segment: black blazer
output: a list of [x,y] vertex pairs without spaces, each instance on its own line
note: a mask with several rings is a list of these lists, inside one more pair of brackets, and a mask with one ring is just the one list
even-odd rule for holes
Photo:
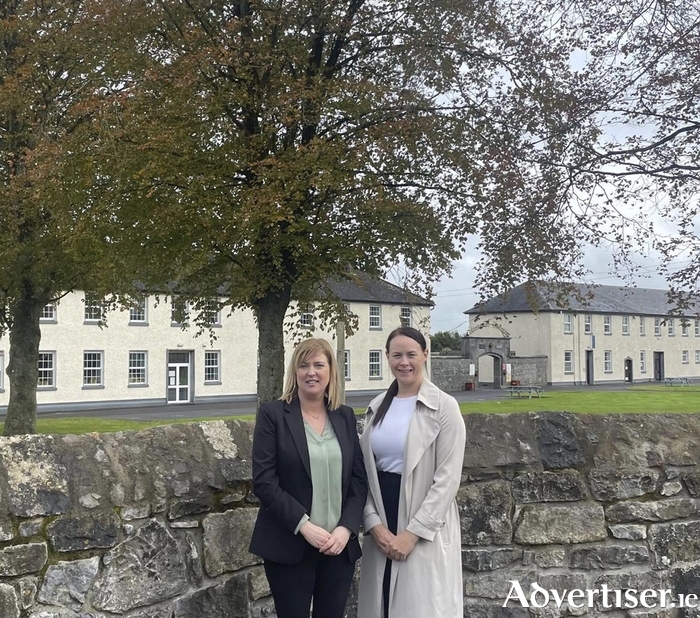
[[[249,550],[265,559],[284,564],[295,564],[301,561],[308,544],[301,534],[293,534],[304,514],[310,514],[312,502],[312,487],[309,454],[299,400],[295,397],[290,404],[280,400],[261,404],[257,413],[252,452],[253,490],[261,503]],[[328,410],[328,416],[338,440],[342,456],[342,500],[341,515],[338,524],[348,528],[352,534],[347,546],[350,560],[355,561],[362,555],[357,537],[368,492],[367,478],[359,443],[355,416],[351,408],[343,405],[336,410]]]

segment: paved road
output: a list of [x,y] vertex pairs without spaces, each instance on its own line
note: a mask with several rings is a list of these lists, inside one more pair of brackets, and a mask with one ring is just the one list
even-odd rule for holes
[[[139,420],[181,419],[215,417],[254,414],[256,407],[253,401],[245,402],[213,403],[182,404],[125,408],[93,409],[81,409],[73,411],[48,412],[44,411],[39,412],[39,418],[94,417],[118,419]],[[451,393],[459,401],[475,401],[496,400],[508,397],[508,391],[504,389],[495,389],[488,387],[480,387],[475,391],[460,391]],[[581,386],[551,386],[545,387],[545,391],[587,390],[622,390],[627,388],[628,384],[609,384],[611,385]],[[370,395],[355,395],[348,397],[347,404],[355,408],[364,408],[374,396]],[[4,420],[4,415],[0,415],[0,420]]]

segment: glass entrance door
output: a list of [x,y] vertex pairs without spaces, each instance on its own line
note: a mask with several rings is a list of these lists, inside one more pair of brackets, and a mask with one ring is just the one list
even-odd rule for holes
[[168,359],[167,392],[167,403],[189,403],[191,400],[191,364],[190,360],[191,356],[191,352],[169,352]]

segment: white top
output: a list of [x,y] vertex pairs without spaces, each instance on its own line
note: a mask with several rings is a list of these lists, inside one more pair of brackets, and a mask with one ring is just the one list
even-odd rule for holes
[[404,455],[404,448],[411,420],[416,407],[417,396],[402,398],[395,397],[392,401],[383,420],[379,426],[373,427],[371,437],[371,446],[374,454],[377,470],[399,474],[403,473]]

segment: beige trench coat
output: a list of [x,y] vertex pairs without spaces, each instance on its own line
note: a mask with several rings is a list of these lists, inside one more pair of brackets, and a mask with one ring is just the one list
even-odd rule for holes
[[[456,400],[424,378],[420,388],[415,412],[410,424],[404,452],[404,468],[399,500],[398,533],[406,529],[421,537],[405,562],[393,562],[388,618],[462,618],[463,610],[460,522],[455,497],[460,484],[466,437],[465,425]],[[382,597],[382,581],[386,560],[367,531],[364,537],[358,612],[358,618],[383,618]],[[369,492],[364,514],[364,529],[368,531],[379,523],[386,524],[375,462],[371,447],[371,419],[383,398],[382,393],[369,404],[361,445],[369,482]]]

